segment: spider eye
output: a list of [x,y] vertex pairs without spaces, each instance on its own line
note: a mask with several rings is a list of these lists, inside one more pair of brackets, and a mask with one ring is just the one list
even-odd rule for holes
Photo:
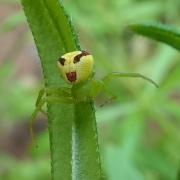
[[65,60],[66,59],[62,57],[61,56],[58,60],[62,66],[64,66]]
[[90,55],[89,53],[85,51],[80,51],[82,52],[74,57],[74,61],[72,62],[76,63],[80,61],[81,57],[85,56]]

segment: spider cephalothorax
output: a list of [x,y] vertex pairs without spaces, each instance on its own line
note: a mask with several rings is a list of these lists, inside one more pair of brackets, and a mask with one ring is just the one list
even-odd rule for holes
[[89,52],[83,51],[72,51],[74,52],[67,53],[61,56],[58,60],[58,66],[60,69],[61,74],[62,76],[66,81],[67,82],[71,84],[76,84],[87,80],[91,75],[93,71],[93,67],[94,63],[93,56],[88,53]]

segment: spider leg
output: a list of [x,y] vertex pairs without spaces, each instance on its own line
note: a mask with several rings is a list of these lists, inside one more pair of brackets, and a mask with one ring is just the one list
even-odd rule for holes
[[[145,76],[138,73],[129,73],[113,72],[115,73],[111,73],[106,76],[101,80],[98,81],[93,79],[92,80],[90,91],[90,96],[94,98],[95,97],[96,97],[99,92],[106,90],[106,84],[110,82],[111,80],[116,79],[123,77],[130,77],[137,78],[141,78],[147,81],[152,84],[156,87],[158,88],[158,84],[151,79]],[[109,100],[105,101],[106,102],[99,106],[102,107],[110,101],[116,98],[113,95]]]
[[152,84],[156,87],[158,88],[159,87],[158,84],[151,79],[145,76],[140,74],[141,73],[128,73],[114,72],[115,73],[111,73],[104,77],[102,81],[105,83],[107,83],[113,79],[116,79],[122,77],[130,77],[137,78],[141,78],[147,81]]
[[65,97],[71,97],[71,89],[69,88],[60,87],[58,88],[50,87],[52,88],[45,88],[45,91],[46,95],[53,95]]
[[[70,89],[68,88],[42,88],[39,92],[38,97],[36,101],[36,107],[37,107],[43,97],[47,95],[51,95],[62,96],[62,97],[64,96],[68,97],[66,96],[70,97],[71,96],[70,91]],[[44,115],[48,114],[41,108],[39,111],[43,113]]]
[[[42,108],[44,104],[42,106],[40,106],[40,108],[39,108],[39,105],[41,105],[41,102],[43,98],[47,97],[47,96],[55,96],[55,97],[59,97],[60,95],[61,97],[67,97],[67,98],[70,98],[71,97],[71,92],[69,88],[43,88],[40,90],[35,104],[36,104],[36,110],[34,112],[36,111],[36,114],[35,113],[33,118],[35,119],[39,111],[46,115],[46,112]],[[36,111],[38,109],[38,111]]]
[[[42,108],[45,103],[48,102],[52,104],[57,103],[72,103],[74,102],[72,98],[71,96],[70,98],[70,95],[66,97],[67,96],[63,97],[65,96],[59,96],[62,95],[60,89],[48,89],[42,88],[44,89],[40,90],[36,103],[36,107],[30,118],[30,122],[29,126],[31,141],[34,142],[33,124],[34,120],[35,120],[38,113],[38,112],[42,112],[43,114],[47,114],[46,113]],[[67,93],[66,91],[65,93]]]
[[47,101],[41,98],[36,105],[36,108],[32,114],[30,118],[29,128],[30,136],[32,144],[33,144],[34,140],[33,124],[34,121],[38,113],[38,112],[42,110],[42,107],[46,102]]
[[42,88],[39,92],[36,102],[36,107],[37,107],[42,98],[45,94],[45,88]]
[[100,80],[98,80],[92,79],[91,83],[90,90],[89,94],[90,98],[95,98],[104,88],[104,82]]
[[112,101],[116,99],[116,98],[117,97],[113,96],[108,99],[103,103],[98,106],[101,108],[105,106],[105,105]]

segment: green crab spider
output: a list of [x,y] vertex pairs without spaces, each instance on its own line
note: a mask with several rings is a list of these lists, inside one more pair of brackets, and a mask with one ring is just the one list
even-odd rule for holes
[[65,103],[74,104],[82,102],[92,101],[96,97],[98,93],[105,89],[105,85],[110,81],[122,77],[128,77],[141,78],[151,83],[157,87],[158,86],[153,80],[138,73],[127,73],[117,72],[111,73],[107,75],[101,80],[95,80],[93,77],[93,72],[94,60],[93,56],[86,51],[73,51],[63,55],[58,59],[57,64],[59,68],[61,77],[69,84],[72,86],[69,88],[59,87],[61,88],[44,88],[40,90],[36,103],[36,107],[31,117],[30,126],[30,132],[32,140],[33,138],[33,132],[32,128],[33,122],[39,111],[46,114],[42,108],[46,102],[51,103]]

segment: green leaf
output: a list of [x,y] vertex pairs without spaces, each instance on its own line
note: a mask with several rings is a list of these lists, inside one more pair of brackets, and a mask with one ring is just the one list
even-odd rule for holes
[[[67,17],[64,13],[64,10],[57,0],[22,0],[22,4],[34,38],[38,51],[40,57],[43,70],[45,85],[48,88],[56,88],[61,86],[65,86],[64,81],[59,77],[59,73],[57,67],[57,59],[63,54],[68,51],[72,51],[77,49],[76,43],[74,41],[74,37],[71,29]],[[71,165],[72,149],[71,145],[72,133],[72,128],[73,114],[74,110],[72,105],[60,104],[48,104],[48,123],[49,129],[50,143],[52,171],[52,177],[54,180],[63,178],[64,179],[71,179],[72,166]]]
[[[93,101],[89,101],[91,102],[77,102],[75,105],[75,115],[73,131],[73,139],[74,137],[73,150],[74,163],[73,174],[76,176],[73,178],[80,180],[102,180],[102,176],[100,158],[99,151],[98,138],[96,121],[94,105]],[[84,92],[87,92],[87,89],[89,82],[88,82],[84,84],[83,85],[79,84],[73,86],[72,91],[73,97],[81,99],[83,97]]]
[[138,34],[145,36],[150,38],[167,44],[173,47],[178,50],[180,50],[180,32],[176,30],[172,27],[167,25],[161,24],[157,24],[153,23],[155,24],[135,24],[129,25],[129,27],[130,29]]
[[[52,104],[48,104],[48,122],[50,142],[52,173],[52,179],[55,180],[63,179],[68,180],[74,177],[79,180],[97,180],[101,179],[101,170],[100,166],[96,124],[95,113],[93,105],[93,102],[86,102],[83,104],[73,104],[75,105],[64,103]],[[59,0],[22,0],[22,4],[34,38],[41,61],[46,89],[51,88],[67,87],[68,86],[60,77],[57,66],[57,60],[62,54],[80,49],[76,36],[74,33],[70,20],[66,14]],[[72,134],[72,130],[73,122],[74,122],[74,133]],[[72,143],[72,135],[74,136]]]
[[90,103],[77,103],[75,107],[75,112],[76,116],[75,116],[74,137],[75,141],[74,148],[75,164],[74,169],[75,179],[80,180],[102,180],[100,157],[99,156],[99,148],[98,143],[97,128],[95,116],[95,112],[94,108],[93,103],[89,104]]

